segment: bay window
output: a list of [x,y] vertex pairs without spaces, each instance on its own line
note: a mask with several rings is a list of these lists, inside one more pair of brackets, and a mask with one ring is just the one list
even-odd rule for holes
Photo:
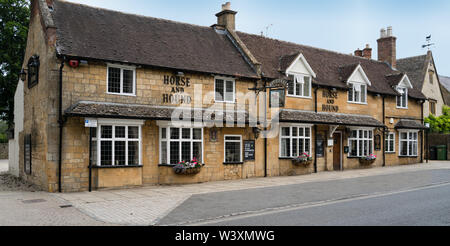
[[364,157],[373,154],[373,131],[371,130],[359,129],[351,130],[351,132],[348,140],[350,152],[349,153],[349,157]]
[[290,126],[288,127],[281,127],[280,140],[280,158],[294,158],[306,153],[311,156],[311,127],[295,126]]
[[400,149],[400,156],[409,156],[414,157],[418,156],[418,131],[403,131],[405,132],[400,132],[400,137],[399,141]]
[[184,128],[164,127],[160,127],[160,164],[177,164],[182,161],[191,162],[195,158],[199,163],[203,162],[203,128]]
[[103,124],[95,128],[95,133],[93,134],[92,145],[92,151],[93,161],[98,166],[137,166],[141,165],[141,125],[125,125]]
[[311,76],[307,75],[289,75],[290,81],[288,87],[288,96],[303,97],[311,97]]
[[357,83],[349,83],[348,101],[348,102],[357,103],[363,103],[361,104],[367,103],[367,87],[365,84]]

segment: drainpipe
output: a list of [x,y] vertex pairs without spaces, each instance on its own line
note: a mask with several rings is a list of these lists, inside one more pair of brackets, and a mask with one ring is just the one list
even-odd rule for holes
[[[424,152],[423,154],[424,150],[424,132],[422,129],[422,133],[421,150],[421,163],[423,163],[424,157],[423,158]],[[421,122],[423,126],[424,124],[424,105],[425,101],[422,101],[421,104],[422,104],[421,111]]]
[[[315,145],[314,152],[314,172],[317,173],[318,173],[317,160],[317,126],[315,123],[314,128],[314,143],[315,141],[314,147]],[[319,86],[314,89],[314,109],[316,114],[318,111],[318,105],[317,92],[319,88]]]
[[268,143],[267,140],[267,88],[266,81],[263,80],[264,94],[264,177],[267,177],[268,175],[267,169],[268,165],[267,154],[268,153],[267,148]]
[[58,174],[58,190],[61,194],[62,190],[62,144],[63,128],[64,122],[62,110],[62,96],[63,90],[62,88],[63,84],[62,85],[63,79],[63,70],[65,62],[65,58],[64,56],[61,62],[59,74],[59,117],[58,121],[59,125],[59,153]]
[[385,147],[382,149],[383,153],[383,167],[387,166],[386,165],[386,134],[386,130],[385,117],[386,119],[385,110],[385,97],[383,94],[382,99],[382,104],[383,119],[383,123],[384,127],[383,128],[383,142],[382,146]]

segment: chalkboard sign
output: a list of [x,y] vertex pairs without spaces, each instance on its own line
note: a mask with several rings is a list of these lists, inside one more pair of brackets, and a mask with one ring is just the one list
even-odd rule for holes
[[244,160],[247,161],[251,161],[255,160],[255,141],[253,140],[246,140],[248,141],[244,141]]
[[24,170],[26,174],[31,174],[32,159],[32,155],[31,151],[32,147],[31,142],[31,135],[26,135],[24,141],[24,164],[25,162],[24,169],[26,170]]

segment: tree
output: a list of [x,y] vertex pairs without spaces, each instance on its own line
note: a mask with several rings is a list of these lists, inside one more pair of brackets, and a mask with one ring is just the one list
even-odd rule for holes
[[429,123],[430,125],[431,132],[436,133],[440,133],[449,134],[450,132],[450,107],[444,105],[443,110],[443,115],[439,117],[435,117],[434,115],[430,115],[429,117],[425,119],[425,123]]
[[29,4],[27,0],[0,0],[0,120],[6,120],[10,126],[13,124],[14,116],[14,98],[15,92],[19,79],[18,77],[22,67],[26,46],[30,12],[29,9]]

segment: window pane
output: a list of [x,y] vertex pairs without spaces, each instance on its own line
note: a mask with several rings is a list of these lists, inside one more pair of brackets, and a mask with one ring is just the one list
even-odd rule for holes
[[394,145],[395,143],[393,139],[391,140],[390,141],[390,146],[389,150],[390,152],[394,152]]
[[132,94],[133,92],[133,78],[134,74],[133,70],[123,70],[123,93],[127,93]]
[[[298,145],[299,139],[292,139],[292,156],[295,157],[299,156],[298,147],[299,147]],[[300,139],[300,141],[303,141],[303,139]],[[301,148],[300,151],[302,151]]]
[[101,126],[101,138],[112,138],[112,126]]
[[180,161],[180,155],[179,150],[180,152],[179,146],[180,148],[180,143],[178,142],[170,142],[170,164],[178,164]]
[[299,133],[298,128],[297,127],[293,127],[292,130],[292,136],[295,137],[300,136],[298,135]]
[[241,137],[237,136],[226,136],[225,139],[227,141],[240,141],[241,139]]
[[351,156],[358,156],[357,147],[357,140],[351,140],[350,143],[350,150]]
[[201,129],[195,128],[197,129],[193,129],[193,139],[196,140],[201,140],[202,138],[202,129]]
[[310,96],[310,86],[311,80],[310,82],[310,77],[304,77],[304,89],[303,96],[308,97]]
[[359,92],[355,90],[354,95],[354,102],[361,102],[360,99],[360,92]]
[[109,67],[108,72],[108,92],[113,93],[120,93],[120,74],[121,72],[120,68],[117,68]]
[[234,99],[234,85],[233,81],[226,81],[226,88],[225,101],[230,102],[232,102]]
[[299,128],[299,136],[301,137],[305,136],[305,129],[303,128]]
[[305,137],[310,137],[310,128],[306,128],[304,129],[305,131]]
[[354,98],[353,97],[354,90],[353,89],[353,84],[349,84],[350,89],[349,87],[348,98],[348,100],[351,102],[353,102]]
[[125,138],[126,136],[126,127],[120,126],[116,126],[115,129],[115,138]]
[[288,83],[288,95],[294,95],[294,78],[293,76],[289,76],[290,81]]
[[182,130],[182,138],[185,139],[191,139],[191,130],[189,127],[188,129],[184,128]]
[[178,128],[170,128],[171,138],[172,139],[180,139],[180,129]]
[[400,145],[401,149],[401,155],[406,156],[408,155],[408,146],[407,141],[402,141]]
[[218,101],[223,101],[224,85],[224,80],[217,79],[215,82],[215,100]]
[[240,142],[226,142],[225,151],[225,162],[240,162],[240,153],[241,151]]
[[304,152],[308,154],[308,155],[312,154],[310,152],[310,141],[312,140],[308,139],[305,139],[305,147]]
[[104,166],[111,166],[112,164],[112,141],[101,141],[101,165]]
[[167,159],[167,143],[166,141],[162,141],[161,144],[161,154],[160,152],[161,158],[161,164],[168,164]]
[[361,85],[361,102],[364,103],[366,102],[366,85]]
[[[299,142],[299,151],[300,151],[298,155],[300,155],[304,153],[305,151],[304,152],[305,148],[304,143],[304,139],[300,139]],[[293,155],[294,157],[296,156],[294,155]]]
[[[131,139],[139,139],[139,127],[128,127],[128,138]],[[163,129],[164,133],[164,137],[165,135],[165,129]]]
[[290,128],[288,127],[283,127],[282,130],[282,136],[290,136]]
[[292,156],[290,154],[290,139],[282,139],[281,142],[281,156],[284,157],[288,157]]
[[192,161],[191,160],[191,142],[182,142],[182,160],[188,162]]
[[97,162],[97,141],[92,141],[92,154],[91,152],[92,165],[98,165]]
[[300,96],[302,96],[303,90],[303,84],[301,84],[297,82],[296,85],[296,90],[295,95]]
[[162,139],[166,139],[167,133],[167,129],[166,128],[162,128],[161,131],[161,137]]
[[115,165],[117,166],[121,166],[126,165],[126,142],[124,141],[115,141],[114,145],[115,153],[114,151],[115,161]]
[[[130,141],[132,142],[128,142],[128,165],[140,165],[139,160],[139,142],[135,141]],[[163,151],[166,153],[168,152]],[[164,165],[166,162],[165,160]],[[167,156],[166,154],[165,156]]]
[[200,142],[194,142],[193,145],[193,157],[196,158],[199,163],[202,163],[203,162],[202,157],[202,143]]

